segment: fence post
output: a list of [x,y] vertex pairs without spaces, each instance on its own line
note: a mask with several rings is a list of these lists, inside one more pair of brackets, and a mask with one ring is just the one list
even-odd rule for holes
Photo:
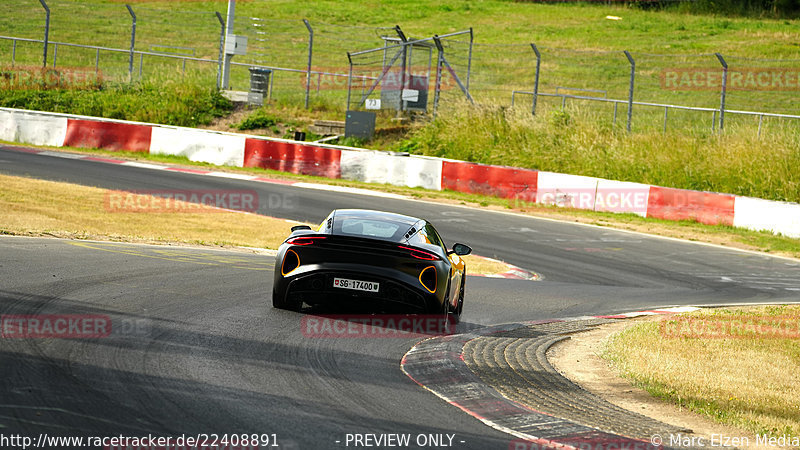
[[408,40],[407,38],[399,26],[400,25],[396,25],[395,30],[399,37],[403,46],[402,49],[402,56],[403,60],[401,64],[401,76],[399,89],[399,110],[401,113],[404,109],[403,93],[405,89],[406,79],[407,62],[408,54],[408,46],[405,45]]
[[722,133],[723,132],[725,107],[726,97],[727,77],[728,71],[728,64],[720,53],[715,53],[715,55],[719,61],[723,68],[723,74],[721,90],[720,110],[719,125],[719,132]]
[[630,53],[625,49],[624,53],[628,60],[630,64],[631,68],[630,77],[629,94],[628,103],[627,126],[627,130],[630,134],[631,130],[632,116],[633,96],[634,92],[635,70],[635,61]]
[[534,43],[530,43],[531,46],[536,56],[536,62],[535,81],[533,94],[532,109],[532,115],[536,114],[537,101],[538,97],[538,91],[540,75],[540,70],[541,56],[539,51],[537,47]]
[[308,50],[307,74],[306,79],[305,106],[307,110],[309,107],[309,98],[311,75],[312,62],[313,50],[313,29],[310,24],[308,20],[304,18],[303,21],[309,33]]
[[352,79],[353,65],[352,58],[350,52],[347,52],[347,54],[349,65],[348,82],[347,80],[348,85],[347,94],[347,100],[346,111],[350,111],[351,97]]
[[136,26],[137,18],[133,10],[129,4],[125,4],[127,9],[132,18],[131,39],[130,49],[129,66],[129,81],[132,81],[133,77],[134,51],[135,47],[135,40]]
[[470,40],[469,46],[468,63],[466,79],[466,89],[469,91],[470,82],[471,68],[473,48],[474,36],[472,27],[469,28]]
[[[235,0],[228,0],[228,5],[226,22],[226,28],[225,32],[226,36],[226,40],[231,38],[234,32],[235,4]],[[230,78],[231,62],[233,55],[225,53],[222,74],[222,89],[228,89],[230,85]]]
[[43,51],[43,67],[47,67],[47,58],[49,39],[50,17],[50,10],[48,6],[44,0],[39,0],[40,3],[45,10],[46,14],[45,32],[44,36]]
[[221,26],[219,46],[218,63],[217,77],[216,84],[217,90],[221,90],[221,82],[223,62],[224,50],[225,28],[225,22],[219,12],[214,12]]
[[439,100],[441,84],[441,77],[443,62],[443,48],[439,39],[437,37],[434,41],[437,48],[437,54],[436,77],[434,99],[433,114],[433,118],[435,121],[437,112]]

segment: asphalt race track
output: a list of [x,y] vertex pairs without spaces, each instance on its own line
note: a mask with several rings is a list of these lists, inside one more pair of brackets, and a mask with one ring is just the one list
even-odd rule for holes
[[[420,339],[311,339],[301,333],[302,314],[271,309],[272,258],[249,253],[35,238],[0,237],[0,315],[79,314],[109,316],[117,331],[102,339],[0,339],[0,433],[6,435],[137,436],[151,434],[167,436],[236,433],[274,434],[281,448],[347,448],[347,433],[406,433],[453,437],[453,448],[508,449],[512,437],[488,427],[421,388],[400,371],[399,360]],[[40,155],[0,148],[0,173],[117,189],[255,189],[261,202],[258,213],[300,221],[319,222],[334,208],[380,209],[424,217],[435,223],[446,240],[470,244],[478,255],[496,257],[543,275],[539,282],[469,277],[463,319],[467,326],[492,325],[515,321],[616,313],[672,305],[800,301],[800,262],[721,248],[573,224],[460,207],[164,171]]]

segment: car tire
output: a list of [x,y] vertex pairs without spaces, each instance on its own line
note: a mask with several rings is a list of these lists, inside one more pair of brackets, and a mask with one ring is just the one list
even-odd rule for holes
[[273,308],[282,309],[292,311],[299,312],[301,308],[302,302],[294,302],[288,301],[287,296],[282,296],[278,294],[274,289],[272,295],[272,300]]
[[455,310],[451,312],[450,316],[453,323],[458,324],[460,320],[463,309],[465,286],[466,273],[464,273],[460,284],[458,301]]

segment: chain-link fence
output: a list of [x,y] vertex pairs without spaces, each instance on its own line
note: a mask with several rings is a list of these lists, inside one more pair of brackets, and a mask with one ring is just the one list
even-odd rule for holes
[[[233,33],[248,37],[247,54],[233,57],[229,89],[247,91],[251,83],[248,69],[255,66],[270,70],[267,97],[270,101],[336,110],[373,108],[434,113],[437,107],[468,98],[478,103],[508,105],[537,112],[561,108],[577,108],[609,125],[639,131],[681,128],[717,130],[721,127],[751,127],[760,134],[773,128],[793,127],[798,116],[796,95],[800,87],[800,60],[767,60],[715,54],[651,54],[623,51],[586,51],[548,47],[546,42],[489,44],[480,41],[480,29],[443,32],[437,42],[432,36],[405,36],[400,26],[354,26],[304,20],[282,20],[238,14]],[[174,9],[164,10],[138,5],[106,4],[57,0],[3,0],[0,9],[0,66],[43,66],[102,74],[104,80],[129,81],[187,74],[204,83],[220,85],[225,34],[225,11]]]
[[348,92],[347,101],[348,110],[359,109],[425,113],[430,112],[435,116],[440,101],[454,91],[456,97],[472,101],[468,86],[470,75],[469,53],[473,47],[462,48],[458,43],[459,38],[468,37],[471,43],[472,30],[467,30],[421,38],[409,38],[398,25],[393,29],[394,35],[382,35],[383,46],[347,53],[349,63],[347,83]]

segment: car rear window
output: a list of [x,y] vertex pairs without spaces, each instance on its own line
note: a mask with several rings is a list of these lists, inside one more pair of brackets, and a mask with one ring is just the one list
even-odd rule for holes
[[404,224],[380,220],[382,221],[359,218],[344,218],[344,219],[336,221],[341,234],[389,240],[398,240],[405,232],[409,227]]

